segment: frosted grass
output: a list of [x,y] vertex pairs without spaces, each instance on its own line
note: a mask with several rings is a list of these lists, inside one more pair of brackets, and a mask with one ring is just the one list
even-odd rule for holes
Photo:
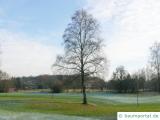
[[[87,93],[87,95],[89,98],[90,100],[90,98],[94,101],[99,101],[105,103],[105,102],[107,103],[116,104],[123,103],[130,104],[134,103],[133,104],[137,102],[137,98],[136,94],[121,94],[107,93],[101,92],[99,93]],[[160,95],[156,95],[151,93],[146,93],[148,94],[140,95],[139,96],[139,103],[159,103],[160,101]],[[50,96],[69,97],[69,96],[77,98],[81,97],[83,95],[80,93],[68,93],[52,94],[37,93],[31,94],[33,93],[29,93],[24,95],[33,95],[33,97],[40,96]],[[6,95],[4,96],[11,95],[15,96],[19,95],[23,95],[25,93],[15,93],[17,94],[13,93],[15,94],[0,94],[1,95]]]
[[[87,96],[94,100],[95,101],[99,101],[105,103],[105,102],[108,103],[115,104],[124,103],[129,104],[133,104],[137,102],[137,95],[135,94],[121,94],[107,93],[102,92],[98,93],[87,93]],[[156,95],[153,93],[154,94],[150,93],[146,93],[148,94],[140,95],[139,96],[139,103],[159,103],[160,101],[160,95]],[[75,97],[81,97],[81,93],[62,93],[58,94],[37,94],[38,95],[48,96],[49,95],[66,97],[64,96],[69,97],[67,96]],[[36,95],[36,94],[32,94],[35,95]]]
[[101,120],[99,119],[93,118],[83,117],[71,116],[63,115],[53,114],[49,114],[33,113],[29,113],[23,112],[19,113],[6,111],[0,110],[0,120]]
[[[101,95],[103,94],[97,95],[99,94],[93,94],[95,95],[90,95],[93,99],[96,98],[94,99],[99,99],[99,101],[107,102],[111,101],[110,102],[114,104],[123,103],[130,104],[134,103],[133,104],[137,102],[137,98],[136,94],[132,95],[133,94],[129,95],[125,95],[121,94],[123,95],[117,94],[109,95],[105,94]],[[147,96],[139,96],[138,99],[139,103],[159,103],[160,101],[160,96],[158,95],[151,95]]]

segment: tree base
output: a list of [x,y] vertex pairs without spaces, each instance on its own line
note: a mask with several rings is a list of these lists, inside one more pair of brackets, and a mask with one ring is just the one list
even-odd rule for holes
[[89,104],[86,102],[85,104],[84,102],[81,104],[85,105]]

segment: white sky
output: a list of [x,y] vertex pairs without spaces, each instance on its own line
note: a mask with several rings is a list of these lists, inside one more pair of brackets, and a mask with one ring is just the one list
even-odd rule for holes
[[1,30],[0,33],[0,39],[2,40],[1,51],[2,51],[1,58],[1,66],[3,71],[8,71],[6,72],[10,74],[8,75],[17,76],[26,76],[44,74],[52,74],[51,67],[55,60],[57,54],[61,53],[62,49],[58,48],[55,46],[51,44],[45,44],[42,42],[37,41],[36,39],[30,38],[20,33],[16,33],[10,32],[3,30]]
[[[126,69],[130,72],[134,72],[148,64],[149,54],[149,49],[152,44],[156,41],[160,41],[160,0],[85,0],[83,7],[87,9],[91,13],[100,21],[102,28],[102,36],[104,39],[106,44],[105,51],[108,58],[110,62],[109,65],[109,76],[115,68],[120,65],[124,65]],[[52,74],[51,66],[54,62],[56,54],[63,52],[63,48],[59,46],[53,44],[47,43],[44,44],[45,38],[28,36],[27,34],[19,32],[7,30],[0,27],[0,39],[3,44],[1,46],[2,52],[1,56],[2,60],[1,66],[3,70],[7,72],[12,76],[23,76],[43,74]],[[5,12],[3,12],[3,9],[0,9],[0,17],[5,16]],[[56,35],[60,35],[63,33],[54,33],[57,39]],[[13,28],[16,26],[9,26]],[[67,21],[68,24],[71,21]],[[63,36],[59,36],[60,39]],[[66,28],[64,27],[62,31]],[[54,28],[56,32],[56,28]],[[1,20],[0,25],[1,27]]]
[[[109,75],[118,65],[124,65],[129,72],[134,72],[144,67],[148,64],[149,56],[150,52],[149,49],[154,42],[156,41],[160,41],[160,0],[100,0],[102,1],[94,0],[87,0],[87,8],[89,8],[90,12],[106,27],[101,27],[103,28],[103,32],[107,34],[104,37],[107,46],[105,50],[110,61],[110,71]],[[107,33],[108,31],[112,31],[108,34]],[[109,26],[105,26],[106,24]]]

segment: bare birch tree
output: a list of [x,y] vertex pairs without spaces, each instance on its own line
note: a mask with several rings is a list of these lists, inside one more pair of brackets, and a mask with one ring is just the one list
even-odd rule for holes
[[83,104],[87,104],[86,88],[85,83],[87,75],[88,76],[95,75],[99,73],[104,70],[104,62],[105,64],[106,60],[102,52],[103,41],[100,38],[99,24],[97,23],[96,19],[94,19],[92,15],[88,14],[85,10],[80,10],[76,11],[72,18],[72,21],[68,25],[64,32],[63,38],[64,40],[65,54],[62,56],[58,55],[55,63],[53,66],[53,68],[57,67],[60,70],[66,71],[70,71],[71,74],[76,74],[81,77],[81,84],[83,96]]
[[160,43],[156,42],[155,42],[151,48],[151,59],[150,63],[151,61],[151,65],[154,69],[157,75],[157,85],[159,86],[157,86],[159,93],[160,91]]

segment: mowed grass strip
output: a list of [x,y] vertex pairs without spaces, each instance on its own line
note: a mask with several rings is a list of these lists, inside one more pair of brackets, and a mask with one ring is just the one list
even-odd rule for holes
[[122,111],[126,111],[130,112],[135,111],[139,111],[143,112],[152,111],[156,112],[160,111],[160,104],[158,103],[149,103],[141,104],[137,107],[136,104],[112,104],[111,101],[104,100],[96,98],[88,97],[89,103],[90,104],[86,105],[81,104],[81,96],[76,96],[58,95],[49,95],[51,94],[45,95],[23,94],[18,94],[14,93],[16,94],[0,94],[0,109],[4,110],[20,112],[30,112],[49,113],[55,113],[67,115],[86,116],[91,116],[89,117],[96,116],[116,116],[117,112]]

